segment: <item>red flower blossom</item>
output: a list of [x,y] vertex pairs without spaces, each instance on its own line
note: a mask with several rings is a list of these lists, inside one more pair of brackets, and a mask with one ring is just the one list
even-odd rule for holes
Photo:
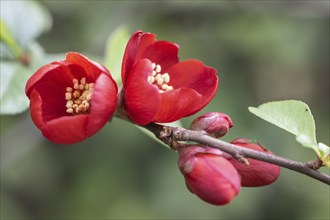
[[218,80],[215,69],[205,66],[200,60],[190,60],[179,62],[178,57],[179,45],[165,41],[156,41],[156,34],[146,33],[137,30],[131,37],[127,45],[124,56],[122,66],[122,78],[124,89],[124,101],[123,106],[126,113],[131,120],[137,124],[144,125],[153,122],[171,122],[193,114],[197,112],[207,105],[214,96],[218,86]]
[[[241,177],[241,185],[248,187],[256,187],[268,185],[276,181],[280,174],[280,167],[276,165],[261,161],[253,159],[248,158],[249,165],[245,165],[239,161],[229,156],[228,160],[232,163],[239,173]],[[232,141],[231,143],[239,146],[263,152],[270,154],[274,154],[272,152],[262,146],[263,145],[251,143],[249,139],[239,138]]]
[[189,190],[203,200],[214,205],[223,205],[228,203],[240,192],[240,178],[238,172],[228,160],[222,156],[223,154],[220,150],[212,148],[206,147],[190,146],[179,150],[179,157],[178,166],[184,176],[186,184]]
[[190,126],[192,130],[203,131],[207,132],[210,136],[217,138],[219,138],[225,135],[229,130],[229,129],[233,127],[233,123],[230,117],[226,114],[219,112],[208,112],[198,117],[192,122]]
[[26,85],[26,94],[30,100],[30,112],[32,120],[41,131],[46,138],[56,143],[68,144],[78,142],[83,140],[94,134],[104,126],[107,121],[111,118],[116,108],[117,96],[117,86],[106,68],[77,53],[70,52],[66,56],[65,60],[56,61],[41,67],[28,81]]

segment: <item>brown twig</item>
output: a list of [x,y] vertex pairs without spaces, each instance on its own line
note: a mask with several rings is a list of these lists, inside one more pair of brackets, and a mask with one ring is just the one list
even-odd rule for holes
[[178,149],[185,146],[182,142],[189,141],[197,142],[197,143],[211,147],[217,148],[231,155],[235,158],[243,162],[246,162],[246,158],[251,158],[273,164],[302,173],[315,179],[330,185],[330,176],[316,170],[320,167],[320,161],[318,160],[313,161],[309,162],[299,162],[295,161],[282,157],[257,151],[231,144],[221,140],[208,136],[205,132],[201,131],[195,131],[189,130],[182,128],[166,126],[152,123],[145,126],[144,127],[155,134],[155,136],[169,146],[174,150]]

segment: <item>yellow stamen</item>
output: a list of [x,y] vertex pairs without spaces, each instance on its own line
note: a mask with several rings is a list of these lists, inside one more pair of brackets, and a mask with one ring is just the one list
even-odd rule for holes
[[152,63],[152,68],[153,70],[150,77],[149,75],[147,78],[147,80],[149,84],[154,85],[158,87],[160,93],[169,91],[173,90],[173,87],[168,85],[168,84],[170,81],[170,75],[167,73],[161,73],[161,66],[158,64]]
[[66,112],[70,114],[85,114],[90,112],[91,104],[91,100],[94,88],[94,83],[86,83],[86,79],[84,76],[81,80],[80,78],[80,84],[78,79],[74,79],[72,80],[73,84],[73,88],[71,87],[66,87],[65,100],[67,100],[66,105]]

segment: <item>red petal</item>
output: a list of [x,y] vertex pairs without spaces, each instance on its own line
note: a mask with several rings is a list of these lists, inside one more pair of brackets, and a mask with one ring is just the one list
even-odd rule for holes
[[218,155],[206,154],[196,154],[197,161],[196,161],[192,172],[185,176],[187,185],[190,190],[197,195],[202,199],[207,202],[217,205],[221,205],[229,203],[240,191],[240,179],[238,174],[235,168],[224,158]]
[[64,116],[57,118],[48,122],[43,119],[43,110],[42,105],[43,101],[40,95],[34,90],[32,90],[30,98],[31,99],[30,106],[30,110],[31,118],[38,128],[42,131],[44,136],[50,140],[56,143],[64,144],[68,144],[78,142],[84,140],[86,137],[86,123],[89,115]]
[[[36,91],[39,95],[41,99],[37,101],[41,103],[41,105],[42,117],[44,121],[48,121],[59,117],[67,115],[66,110],[65,88],[58,85],[49,81],[46,81],[38,83],[33,91]],[[30,100],[31,103],[35,102],[35,100],[31,99]]]
[[217,90],[218,86],[218,79],[217,74],[215,69],[210,67],[205,66],[201,61],[197,60],[188,60],[176,64],[169,69],[168,72],[170,76],[170,81],[169,85],[173,86],[175,88],[180,88],[185,87],[190,88],[196,90],[200,94],[205,97],[205,102],[208,103],[214,96]]
[[146,58],[157,64],[160,64],[162,68],[162,72],[166,72],[168,68],[177,63],[178,63],[178,54],[179,46],[176,44],[170,42],[164,41],[156,41],[156,42],[152,44],[146,48],[142,51],[141,49],[139,52],[139,56],[136,57],[136,60],[143,59],[141,58]]
[[[63,94],[65,93],[65,88],[69,86],[72,87],[74,82],[72,82],[73,78],[80,79],[85,76],[89,82],[95,82],[96,79],[93,79],[92,76],[87,75],[87,73],[81,66],[65,60],[61,61],[57,61],[46,65],[42,67],[34,74],[31,77],[27,82],[26,87],[26,95],[29,96],[34,87],[39,84],[45,82],[56,85],[57,87],[62,88]],[[48,92],[51,90],[49,88]]]
[[90,119],[89,115],[75,115],[73,116],[66,116],[58,118],[55,119],[46,123],[42,130],[44,136],[48,139],[56,143],[61,144],[70,144],[79,142],[85,139],[91,135],[88,135],[86,130],[87,126],[89,120],[93,120],[94,119]]
[[27,96],[29,97],[32,90],[36,83],[49,72],[51,72],[57,69],[57,68],[61,68],[61,66],[60,62],[52,62],[52,63],[45,65],[38,69],[29,79],[26,84],[25,91]]
[[30,95],[30,114],[33,121],[39,129],[42,129],[45,123],[42,116],[42,109],[41,104],[42,106],[42,100],[40,95],[34,90],[33,90]]
[[122,65],[122,70],[121,75],[122,73],[122,79],[123,85],[125,85],[127,76],[131,71],[134,65],[135,61],[136,54],[138,49],[141,37],[143,34],[143,32],[141,31],[136,31],[130,38],[128,42],[124,53]]
[[180,88],[182,89],[177,89],[162,93],[161,92],[160,98],[161,96],[161,102],[160,109],[154,121],[163,123],[172,122],[184,117],[191,115],[197,112],[200,108],[200,104],[204,102],[202,96],[195,91],[191,89],[185,88]]
[[147,47],[148,47],[154,43],[156,39],[156,35],[155,34],[147,33],[143,33],[143,35],[141,37],[139,44],[138,49],[136,53],[137,60],[141,59],[142,56]]
[[143,59],[138,61],[131,71],[130,76],[127,80],[124,93],[124,98],[125,102],[124,105],[127,112],[129,116],[132,120],[138,124],[143,125],[147,124],[153,121],[154,116],[157,114],[160,104],[160,96],[159,91],[157,87],[149,84],[147,77],[151,75],[152,71],[151,63],[148,59]]
[[[280,167],[276,165],[254,159],[248,158],[249,165],[247,166],[235,159],[230,156],[227,159],[233,164],[238,171],[241,176],[241,182],[242,186],[251,187],[256,187],[268,185],[276,181],[280,174]],[[233,141],[231,143],[247,148],[263,152],[270,154],[273,153],[262,146],[252,143],[247,139],[240,138]]]
[[90,116],[91,120],[89,120],[87,127],[87,131],[88,137],[100,130],[112,116],[115,110],[117,102],[117,86],[113,79],[107,74],[101,74],[97,80],[96,80],[94,89],[92,97],[91,109]]
[[78,53],[72,52],[70,52],[66,54],[66,60],[70,61],[73,63],[78,65],[82,67],[85,71],[86,72],[85,77],[89,77],[92,78],[92,81],[95,81],[101,72],[110,74],[110,72],[103,66],[97,63]]

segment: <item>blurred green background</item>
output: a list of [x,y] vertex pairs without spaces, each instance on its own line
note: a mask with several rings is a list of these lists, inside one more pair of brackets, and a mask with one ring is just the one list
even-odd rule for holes
[[[53,18],[53,27],[38,38],[38,42],[42,45],[47,53],[63,53],[76,50],[89,56],[102,57],[109,34],[120,25],[127,25],[131,33],[139,29],[157,34],[157,38],[180,44],[180,60],[196,58],[219,71],[220,85],[216,97],[200,114],[209,111],[221,111],[230,115],[235,127],[222,139],[229,141],[240,136],[258,140],[277,154],[297,161],[307,161],[315,158],[313,151],[300,147],[295,141],[293,136],[257,118],[248,112],[248,106],[255,106],[268,101],[290,99],[302,100],[309,105],[316,120],[318,142],[329,143],[329,1],[40,1],[41,5],[49,10]],[[1,219],[315,219],[329,219],[329,186],[301,174],[283,168],[279,180],[270,186],[258,188],[242,188],[240,194],[228,205],[219,207],[207,204],[189,192],[177,167],[177,154],[164,147],[127,122],[115,119],[94,136],[83,142],[69,146],[52,144],[45,139],[31,121],[29,112],[12,116],[1,116]],[[192,120],[193,116],[182,120],[186,128]],[[322,168],[323,172],[329,173],[329,169]]]

